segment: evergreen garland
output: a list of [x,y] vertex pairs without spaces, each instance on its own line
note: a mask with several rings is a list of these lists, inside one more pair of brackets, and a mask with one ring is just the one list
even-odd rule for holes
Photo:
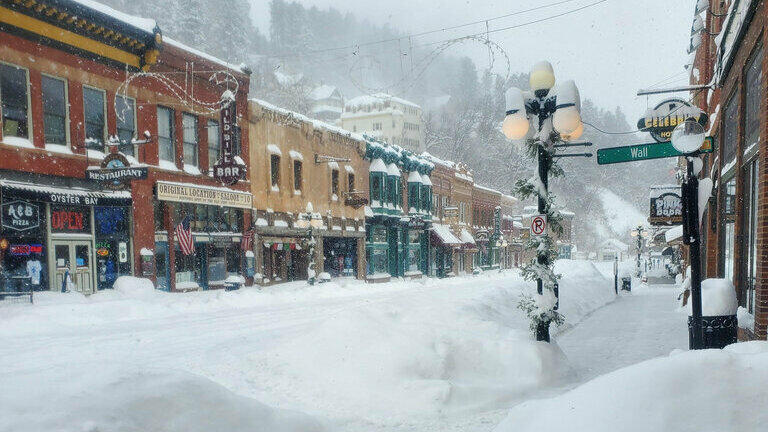
[[[564,324],[564,317],[555,308],[557,300],[554,293],[554,287],[561,276],[554,273],[553,268],[558,252],[550,232],[560,235],[563,231],[562,218],[555,205],[555,196],[545,189],[536,171],[532,178],[525,180],[517,180],[515,187],[515,193],[522,201],[534,196],[545,200],[545,207],[544,212],[547,218],[548,231],[541,236],[530,238],[525,245],[526,250],[535,251],[536,255],[532,260],[521,267],[521,274],[525,280],[530,281],[542,280],[542,294],[535,293],[522,295],[518,307],[526,313],[530,320],[530,328],[534,333],[539,324],[553,322],[558,325]],[[532,138],[526,140],[525,148],[528,157],[536,161],[539,147],[543,148],[551,157],[555,152],[555,144],[564,142],[556,131],[545,127],[541,132]],[[555,162],[554,158],[550,158],[548,173],[549,178],[557,177],[563,174],[562,168]],[[543,258],[542,263],[538,263],[538,257]]]

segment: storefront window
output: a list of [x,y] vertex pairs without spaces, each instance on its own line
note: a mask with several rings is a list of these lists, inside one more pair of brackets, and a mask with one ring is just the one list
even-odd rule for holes
[[734,270],[735,227],[736,180],[735,177],[725,182],[723,196],[724,205],[722,206],[723,210],[723,247],[722,251],[723,271],[723,277],[729,280],[733,280]]
[[406,271],[410,272],[414,272],[419,271],[420,262],[421,258],[421,254],[420,231],[409,231],[408,236],[408,246],[406,266]]
[[761,83],[762,75],[762,59],[763,57],[762,48],[761,46],[756,49],[755,53],[747,66],[745,87],[744,135],[745,143],[745,148],[753,144],[757,143],[760,133],[760,103],[762,99],[762,87]]
[[87,148],[102,151],[104,150],[104,143],[106,132],[105,107],[105,95],[104,91],[96,88],[83,87],[83,104],[84,108],[86,145]]
[[51,232],[56,233],[77,233],[90,234],[90,208],[81,206],[67,206],[51,205]]
[[3,254],[0,254],[0,291],[15,292],[34,290],[49,290],[47,258],[47,252],[45,244],[45,205],[41,203],[30,202],[19,200],[3,201],[2,212],[2,220],[1,237],[7,241],[8,245]]
[[96,266],[98,289],[112,288],[114,281],[121,275],[130,275],[129,238],[130,214],[128,207],[94,207],[94,214],[95,226]]
[[133,99],[117,95],[115,100],[116,110],[117,134],[121,144],[120,151],[129,155],[134,155],[134,146],[132,142],[135,137],[136,126],[135,125],[135,104]]
[[27,89],[27,72],[22,68],[7,64],[0,63],[0,101],[1,103],[3,135],[10,136],[28,138],[28,109],[27,100],[28,96]]
[[65,81],[60,79],[44,75],[41,82],[43,106],[43,118],[45,143],[64,145],[66,144],[66,108],[67,104],[66,100]]
[[738,104],[737,94],[733,94],[728,101],[724,110],[723,129],[723,150],[724,162],[727,163],[731,161],[736,154],[737,142]]
[[757,224],[758,210],[757,212],[759,187],[758,176],[758,161],[751,161],[746,170],[747,177],[744,185],[748,188],[748,209],[746,209],[746,229],[747,241],[745,253],[747,258],[746,275],[746,279],[743,284],[744,288],[744,297],[740,302],[749,312],[754,314],[755,296],[755,284],[757,273],[758,258],[757,253]]
[[378,273],[389,273],[389,249],[387,241],[387,231],[386,227],[380,226],[376,227],[369,227],[367,232],[368,240],[366,247],[366,259],[367,267],[366,272],[370,275]]

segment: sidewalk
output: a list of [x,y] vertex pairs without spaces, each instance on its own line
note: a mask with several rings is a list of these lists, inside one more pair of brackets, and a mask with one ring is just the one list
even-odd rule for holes
[[686,318],[684,314],[675,311],[678,292],[674,285],[651,285],[646,289],[622,295],[614,302],[596,311],[582,322],[559,337],[556,341],[560,346],[579,375],[579,381],[583,382],[595,377],[632,364],[655,357],[668,354],[674,349],[688,349],[688,340]]

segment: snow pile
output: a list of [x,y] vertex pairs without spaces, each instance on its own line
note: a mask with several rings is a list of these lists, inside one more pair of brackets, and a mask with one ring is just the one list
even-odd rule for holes
[[560,311],[565,317],[566,325],[572,325],[581,320],[584,316],[600,306],[611,301],[615,298],[612,274],[608,279],[591,261],[577,260],[566,260],[562,259],[555,261],[554,272],[562,276],[559,282]]
[[[734,315],[737,313],[738,301],[735,289],[730,280],[726,279],[717,279],[712,278],[701,281],[702,313],[703,316],[711,316]],[[689,298],[686,309],[687,313],[691,316],[692,312],[691,308],[692,303]]]
[[[302,414],[271,408],[255,400],[240,396],[209,380],[193,374],[171,370],[149,369],[118,372],[102,364],[99,368],[77,368],[66,373],[59,371],[44,371],[39,381],[48,385],[31,385],[26,376],[3,376],[3,390],[0,394],[0,405],[4,414],[0,417],[0,430],[49,431],[142,431],[187,432],[236,431],[291,432],[308,432],[325,430],[317,420]],[[46,400],[46,407],[41,410],[39,403]]]
[[755,318],[753,314],[749,313],[747,309],[743,307],[739,306],[737,310],[737,318],[738,324],[740,328],[747,329],[751,331],[754,331]]
[[[574,376],[558,346],[532,341],[527,317],[517,308],[521,292],[534,284],[525,282],[514,272],[485,271],[479,276],[438,281],[444,293],[427,302],[413,302],[437,282],[431,278],[423,281],[424,288],[412,288],[407,296],[372,302],[361,307],[340,310],[337,315],[312,329],[269,350],[251,356],[238,369],[247,375],[243,379],[259,385],[253,396],[277,406],[313,413],[322,413],[333,418],[362,418],[364,422],[393,425],[415,417],[430,417],[472,410],[503,408],[541,390],[569,382]],[[565,274],[560,282],[561,310],[570,324],[576,323],[593,310],[614,298],[612,282],[604,278],[590,262],[569,260],[557,263],[556,270]]]
[[688,351],[650,360],[601,376],[555,398],[525,402],[512,409],[506,419],[496,427],[495,432],[560,431],[624,432],[643,431],[669,432],[686,431],[709,432],[763,430],[768,421],[767,398],[764,385],[768,380],[768,342],[748,342],[731,345],[723,350]]

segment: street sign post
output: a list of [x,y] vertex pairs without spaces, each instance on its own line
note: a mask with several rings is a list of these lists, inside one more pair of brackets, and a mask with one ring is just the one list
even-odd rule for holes
[[[671,157],[686,156],[674,148],[671,142],[663,142],[661,143],[650,143],[627,146],[614,147],[601,149],[597,150],[597,161],[600,165],[620,163]],[[699,151],[701,153],[708,153],[713,151],[713,141],[712,137],[706,137]]]

